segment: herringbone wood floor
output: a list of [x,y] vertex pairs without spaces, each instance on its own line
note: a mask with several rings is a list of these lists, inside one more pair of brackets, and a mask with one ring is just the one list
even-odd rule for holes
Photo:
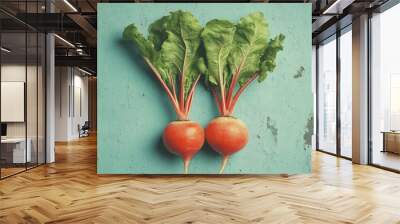
[[10,178],[0,181],[0,223],[153,223],[325,223],[400,223],[400,175],[381,170],[373,167],[353,165],[348,161],[317,152],[313,154],[313,172],[309,175],[279,176],[232,176],[228,177],[200,176],[183,177],[177,176],[131,176],[127,175],[101,176],[96,175],[96,139],[92,137],[79,141],[57,145],[57,163],[40,167]]

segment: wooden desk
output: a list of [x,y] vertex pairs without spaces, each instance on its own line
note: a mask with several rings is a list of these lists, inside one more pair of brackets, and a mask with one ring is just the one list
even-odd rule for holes
[[381,152],[390,152],[398,154],[400,154],[400,131],[395,131],[397,132],[391,131],[388,131],[384,132],[380,132],[383,133],[383,151]]

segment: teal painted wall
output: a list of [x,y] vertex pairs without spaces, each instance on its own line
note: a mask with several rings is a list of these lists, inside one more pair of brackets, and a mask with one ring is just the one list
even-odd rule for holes
[[[267,4],[263,3],[239,4],[146,4],[99,4],[98,11],[98,174],[180,174],[183,170],[181,159],[177,156],[170,154],[164,147],[161,141],[162,130],[175,116],[164,92],[140,57],[136,55],[122,40],[122,32],[127,25],[134,23],[145,33],[149,24],[172,11],[179,9],[191,11],[203,25],[208,21],[215,18],[237,21],[243,16],[255,11],[262,11],[266,17],[272,37],[282,32],[286,37],[283,51],[277,55],[277,67],[263,83],[254,82],[241,97],[234,114],[249,126],[249,142],[245,149],[232,156],[225,170],[226,174],[249,174],[304,173],[310,171],[313,100],[311,89],[311,4]],[[196,92],[190,117],[204,126],[218,113],[211,96],[201,84]],[[221,156],[206,146],[193,158],[190,168],[190,173],[203,174],[213,174],[219,171]]]

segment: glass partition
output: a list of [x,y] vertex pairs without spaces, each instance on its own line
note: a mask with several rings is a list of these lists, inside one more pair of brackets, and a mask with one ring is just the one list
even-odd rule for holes
[[319,107],[318,116],[318,149],[327,152],[336,154],[336,36],[333,36],[324,43],[320,44],[318,48],[318,96],[318,109]]
[[370,113],[371,127],[370,131],[372,143],[371,162],[376,165],[395,170],[400,171],[400,67],[399,58],[400,46],[399,42],[400,38],[400,34],[396,28],[400,19],[400,5],[397,5],[379,14],[374,15],[371,20],[372,42],[372,51],[371,95],[371,109]]
[[4,33],[1,34],[1,45],[2,49],[1,64],[1,104],[0,108],[1,114],[1,126],[2,132],[0,149],[2,162],[1,171],[2,177],[6,177],[25,170],[27,162],[31,162],[31,151],[26,146],[26,104],[26,80],[27,68],[26,63],[27,59],[26,36],[26,32],[16,32]]
[[353,157],[352,156],[352,34],[351,25],[342,31],[340,38],[340,123],[340,155],[349,158]]
[[38,118],[37,108],[38,102],[37,103],[38,94],[38,90],[37,86],[38,82],[38,51],[37,47],[38,43],[38,36],[36,32],[30,32],[30,30],[27,34],[27,76],[26,84],[27,92],[26,104],[27,122],[27,150],[31,152],[30,154],[31,158],[27,165],[28,168],[32,167],[37,165],[38,155],[37,151],[38,149],[37,133],[38,131]]
[[[0,64],[0,84],[1,102],[0,109],[1,133],[0,156],[0,179],[4,178],[37,166],[46,162],[45,161],[45,60],[46,56],[45,47],[46,42],[44,34],[32,27],[10,16],[0,12],[0,20],[7,20],[7,24],[0,21],[0,45],[1,49]],[[17,9],[18,13],[28,12],[30,13],[43,12],[44,1],[19,1]],[[13,5],[5,5],[3,1],[0,6],[15,6]]]

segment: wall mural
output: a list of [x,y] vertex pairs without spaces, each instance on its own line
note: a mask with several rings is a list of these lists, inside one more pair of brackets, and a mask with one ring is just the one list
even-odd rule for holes
[[186,173],[207,174],[222,173],[235,174],[302,173],[310,171],[310,157],[313,122],[313,99],[311,89],[311,9],[309,4],[213,4],[100,4],[98,15],[99,42],[98,47],[98,114],[98,172],[103,174],[171,174]]

